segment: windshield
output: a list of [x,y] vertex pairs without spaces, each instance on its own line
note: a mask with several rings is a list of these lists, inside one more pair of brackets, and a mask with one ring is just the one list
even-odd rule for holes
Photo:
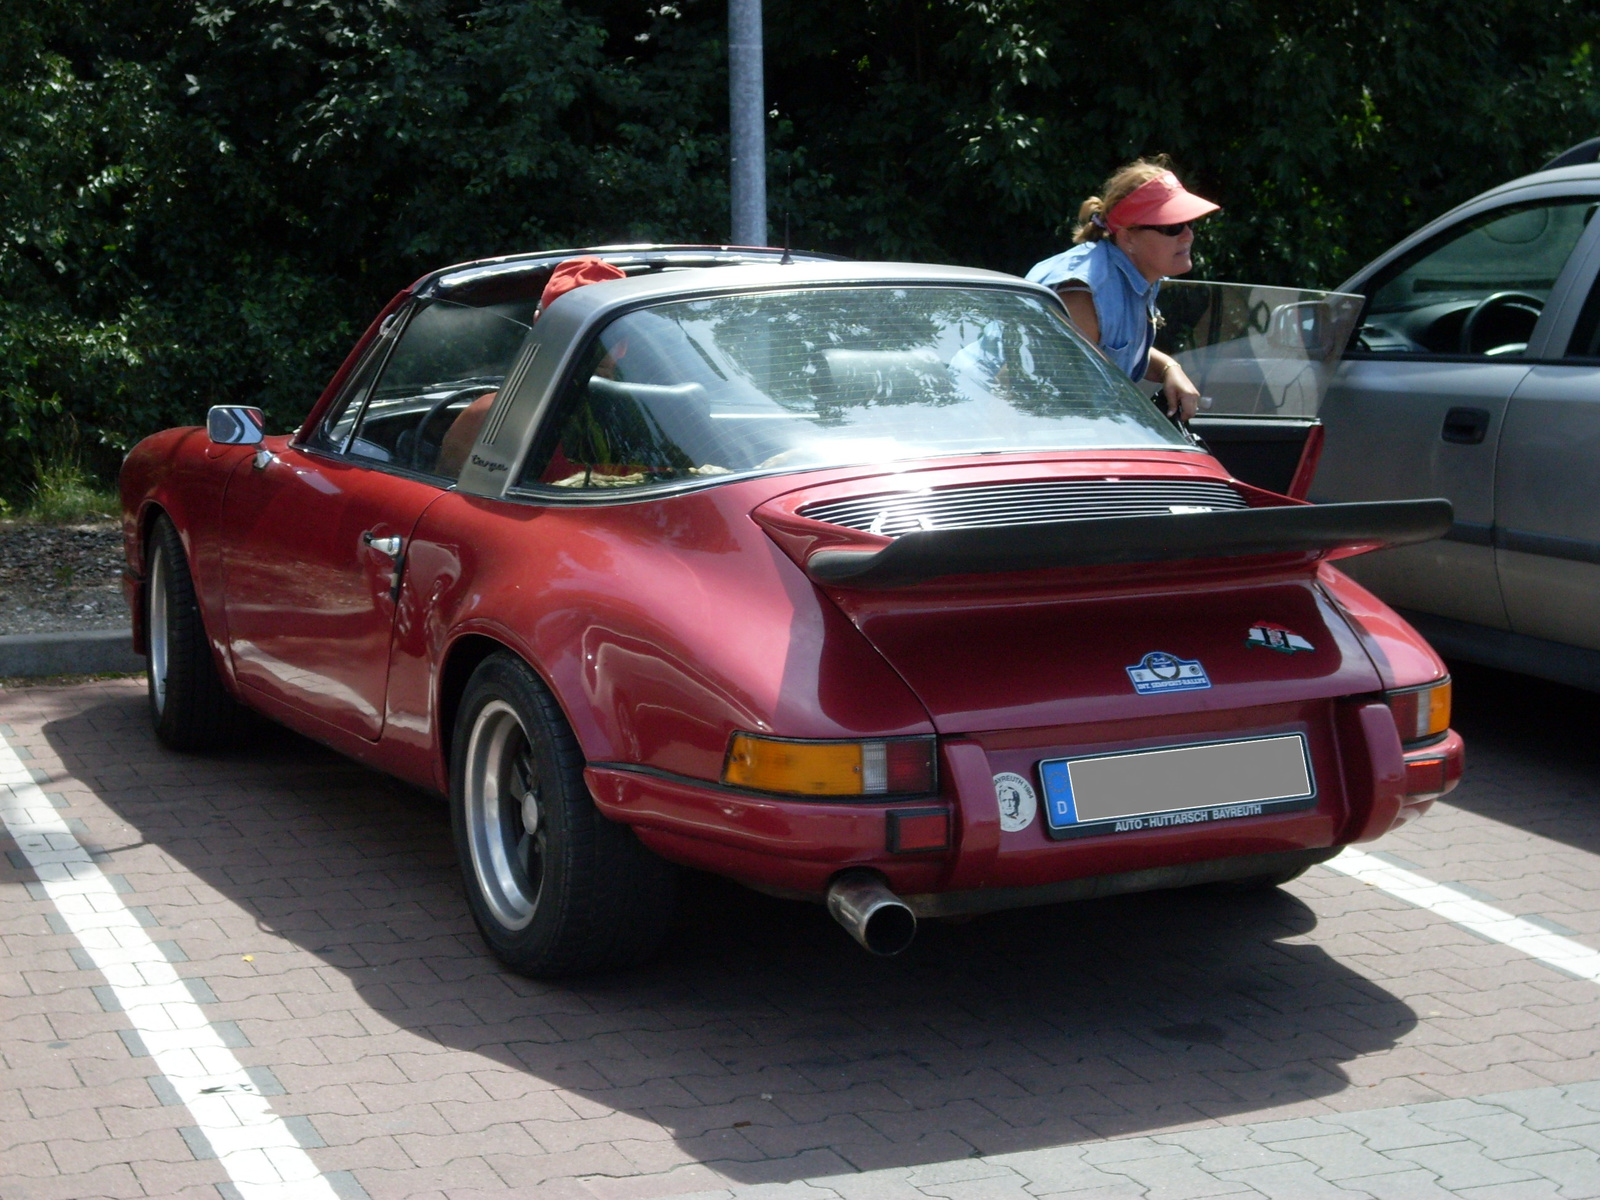
[[857,287],[732,296],[662,304],[623,315],[604,328],[586,351],[521,476],[523,486],[618,489],[739,473],[990,452],[1112,448],[1184,448],[1190,444],[1127,379],[1080,338],[1048,300],[1004,289],[937,287]]

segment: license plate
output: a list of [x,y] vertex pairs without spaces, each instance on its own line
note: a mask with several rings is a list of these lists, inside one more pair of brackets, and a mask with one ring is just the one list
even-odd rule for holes
[[1039,766],[1045,801],[1047,830],[1057,838],[1169,828],[1310,807],[1315,803],[1316,789],[1304,734],[1291,734],[1042,761]]

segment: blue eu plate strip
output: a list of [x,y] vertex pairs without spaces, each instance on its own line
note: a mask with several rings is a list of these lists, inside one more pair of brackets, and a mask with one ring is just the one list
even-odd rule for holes
[[1076,824],[1078,820],[1074,801],[1069,761],[1059,760],[1041,763],[1040,770],[1049,812],[1050,824],[1058,826]]

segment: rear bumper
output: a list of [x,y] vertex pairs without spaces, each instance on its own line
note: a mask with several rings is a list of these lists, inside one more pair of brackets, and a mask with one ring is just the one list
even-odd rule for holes
[[[1414,818],[1457,783],[1462,771],[1462,740],[1453,730],[1435,746],[1404,751],[1387,705],[1369,700],[1338,702],[1309,729],[1320,792],[1314,808],[1054,842],[1042,828],[1042,814],[1020,832],[1003,832],[993,778],[1001,771],[1030,771],[1040,751],[1001,739],[950,738],[940,741],[940,795],[895,803],[831,803],[758,796],[678,777],[615,765],[591,766],[585,774],[597,805],[607,818],[631,825],[644,843],[670,861],[731,877],[771,893],[820,899],[834,876],[851,868],[872,868],[924,916],[977,911],[1276,873],[1281,861],[1321,861],[1349,842],[1371,840]],[[945,813],[950,836],[940,849],[897,850],[894,830],[907,813]]]
[[1444,739],[1434,745],[1409,751],[1404,754],[1406,769],[1406,784],[1400,808],[1390,828],[1394,829],[1424,814],[1434,801],[1453,790],[1460,782],[1464,768],[1464,741],[1454,729],[1448,730]]

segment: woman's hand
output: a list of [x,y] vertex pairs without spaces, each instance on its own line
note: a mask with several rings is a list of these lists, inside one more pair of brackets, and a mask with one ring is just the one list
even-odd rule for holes
[[1152,348],[1146,378],[1161,383],[1167,414],[1186,422],[1193,418],[1199,407],[1200,393],[1177,361],[1164,352]]

